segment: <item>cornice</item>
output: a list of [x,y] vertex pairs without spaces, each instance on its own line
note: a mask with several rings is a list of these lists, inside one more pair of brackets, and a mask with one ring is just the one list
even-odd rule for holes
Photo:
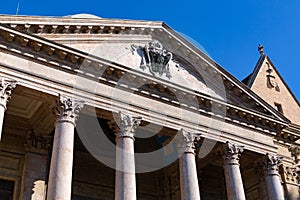
[[[158,88],[157,89],[158,94],[169,93],[164,99],[153,97],[151,94],[139,93],[136,88],[129,88],[135,91],[141,95],[147,96],[150,98],[155,98],[160,101],[178,106],[179,102],[174,101],[175,95],[181,95],[186,96],[189,101],[198,100],[200,110],[190,107],[188,103],[182,107],[189,109],[208,115],[213,115],[217,118],[223,119],[223,117],[218,114],[218,110],[222,111],[222,110],[226,109],[226,114],[225,119],[235,123],[235,119],[241,124],[241,122],[247,122],[246,126],[253,125],[259,129],[268,127],[273,132],[278,132],[288,125],[288,123],[258,111],[245,109],[235,105],[230,104],[221,100],[198,92],[192,91],[182,86],[144,74],[132,69],[88,54],[59,44],[54,43],[43,38],[25,33],[11,28],[6,25],[0,25],[0,40],[5,49],[23,56],[31,57],[37,59],[44,58],[40,60],[61,69],[67,70],[71,73],[81,73],[78,67],[83,64],[96,70],[105,68],[105,74],[101,77],[97,77],[93,74],[89,74],[81,75],[91,79],[98,79],[106,84],[115,85],[120,78],[125,74],[129,82],[147,82],[148,89]],[[245,101],[250,102],[244,91],[238,88],[224,76],[222,76],[224,82],[227,89],[233,92],[238,96],[242,96],[245,95]],[[212,74],[216,72],[210,70],[206,63],[203,70]],[[216,111],[214,114],[210,109],[213,104]],[[28,54],[23,54],[20,48],[29,52]]]
[[298,141],[296,140],[300,139],[300,129],[299,125],[297,125],[292,123],[291,122],[288,126],[281,131],[277,133],[277,139],[285,142],[289,142],[287,143]]
[[[11,16],[0,16],[1,23],[25,33],[33,34],[47,37],[68,35],[72,36],[79,35],[86,35],[90,37],[111,35],[121,36],[122,35],[150,35],[154,38],[159,39],[164,41],[164,45],[167,49],[171,49],[177,53],[184,55],[186,60],[189,60],[192,66],[199,66],[204,73],[210,76],[221,76],[224,80],[224,82],[228,81],[231,85],[227,87],[231,90],[238,96],[244,96],[246,102],[253,107],[253,110],[257,110],[262,113],[274,115],[275,116],[283,121],[290,121],[283,116],[278,114],[272,107],[251,91],[243,84],[226,71],[218,64],[183,37],[166,24],[161,22],[130,20],[106,19],[79,19],[67,17],[57,17]],[[210,85],[215,85],[216,89],[219,86],[212,80]],[[255,104],[258,100],[261,104]],[[76,58],[73,57],[73,63]]]
[[33,34],[54,34],[58,35],[63,34],[94,34],[92,35],[101,34],[147,34],[152,31],[154,31],[154,28],[161,28],[163,23],[161,22],[148,21],[136,20],[129,20],[107,19],[80,19],[65,17],[45,17],[23,16],[7,16],[3,15],[5,16],[0,16],[0,21],[2,24],[6,24],[13,28]]

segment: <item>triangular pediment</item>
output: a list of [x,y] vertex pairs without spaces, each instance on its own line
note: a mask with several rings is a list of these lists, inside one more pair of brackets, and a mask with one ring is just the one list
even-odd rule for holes
[[281,112],[292,122],[296,124],[300,124],[300,105],[298,101],[274,65],[271,60],[266,54],[262,54],[259,59],[253,71],[244,81],[246,85],[248,85],[251,89],[268,103],[280,112]]
[[[265,118],[283,123],[287,122],[286,118],[276,111],[247,87],[235,78],[199,49],[175,31],[163,23],[159,22],[132,21],[120,20],[94,19],[84,20],[80,19],[54,18],[50,25],[45,18],[25,17],[21,19],[6,18],[1,15],[0,19],[5,25],[1,27],[2,37],[15,48],[30,48],[46,56],[45,60],[49,60],[51,56],[61,60],[64,66],[70,64],[79,67],[89,65],[107,65],[114,66],[105,70],[110,75],[114,73],[120,78],[124,74],[123,69],[132,74],[128,80],[147,80],[148,87],[158,94],[152,94],[153,97],[158,96],[163,100],[173,95],[173,101],[179,98],[188,99],[191,103],[195,100],[207,108],[216,105],[223,108],[233,116],[237,115],[241,118],[258,121]],[[150,55],[153,50],[150,44],[156,42],[160,45],[158,49],[162,52]],[[12,45],[13,41],[20,45]]]

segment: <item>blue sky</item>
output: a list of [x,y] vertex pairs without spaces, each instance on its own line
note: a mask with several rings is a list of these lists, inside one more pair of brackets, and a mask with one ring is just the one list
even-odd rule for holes
[[80,0],[12,0],[1,0],[0,14],[16,14],[16,9],[19,1],[20,3],[18,15],[32,15],[61,16],[80,13],[90,13],[105,18],[135,19],[163,21],[176,30],[192,38],[204,47],[211,57],[232,74],[240,80],[247,76],[253,69],[259,57],[257,47],[259,43],[264,45],[266,53],[271,59],[294,93],[296,97],[300,100],[300,86],[299,82],[300,68],[300,1],[296,0],[283,1],[275,0],[270,1],[264,0],[233,0],[229,1],[211,0],[187,0],[183,1],[169,0],[159,1],[155,0],[149,1],[134,0],[128,1]]

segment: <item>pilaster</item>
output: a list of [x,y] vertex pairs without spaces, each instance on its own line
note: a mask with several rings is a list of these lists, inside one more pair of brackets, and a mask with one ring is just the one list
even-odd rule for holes
[[23,198],[22,199],[38,200],[42,200],[46,199],[46,182],[47,178],[48,162],[49,146],[50,138],[37,134],[33,131],[28,132],[27,140],[25,146],[26,151],[22,182],[23,182],[22,194]]

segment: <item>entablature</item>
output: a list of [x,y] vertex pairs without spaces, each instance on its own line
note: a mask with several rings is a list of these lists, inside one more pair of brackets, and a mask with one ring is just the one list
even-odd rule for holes
[[[117,85],[123,89],[135,91],[134,93],[169,104],[182,107],[189,110],[221,119],[225,119],[234,123],[237,121],[242,124],[255,127],[261,130],[267,126],[272,132],[278,132],[288,125],[286,122],[274,118],[265,108],[257,109],[260,112],[243,108],[229,103],[222,99],[214,97],[191,90],[185,86],[177,84],[155,77],[143,73],[125,66],[105,60],[100,58],[62,45],[56,44],[39,37],[28,35],[4,26],[0,26],[0,32],[2,48],[20,55],[33,58],[45,63],[45,65],[50,65],[55,66],[60,69],[66,70],[70,73],[79,75],[85,78],[98,81],[114,87]],[[240,88],[231,82],[226,76],[222,76],[222,80],[226,88],[233,93],[245,100],[246,103],[251,105],[250,97]],[[210,63],[201,64],[200,67],[214,78],[218,73],[209,67]],[[126,84],[119,86],[117,81],[124,78]],[[253,106],[262,106],[253,101]],[[143,87],[136,88],[137,83]]]

